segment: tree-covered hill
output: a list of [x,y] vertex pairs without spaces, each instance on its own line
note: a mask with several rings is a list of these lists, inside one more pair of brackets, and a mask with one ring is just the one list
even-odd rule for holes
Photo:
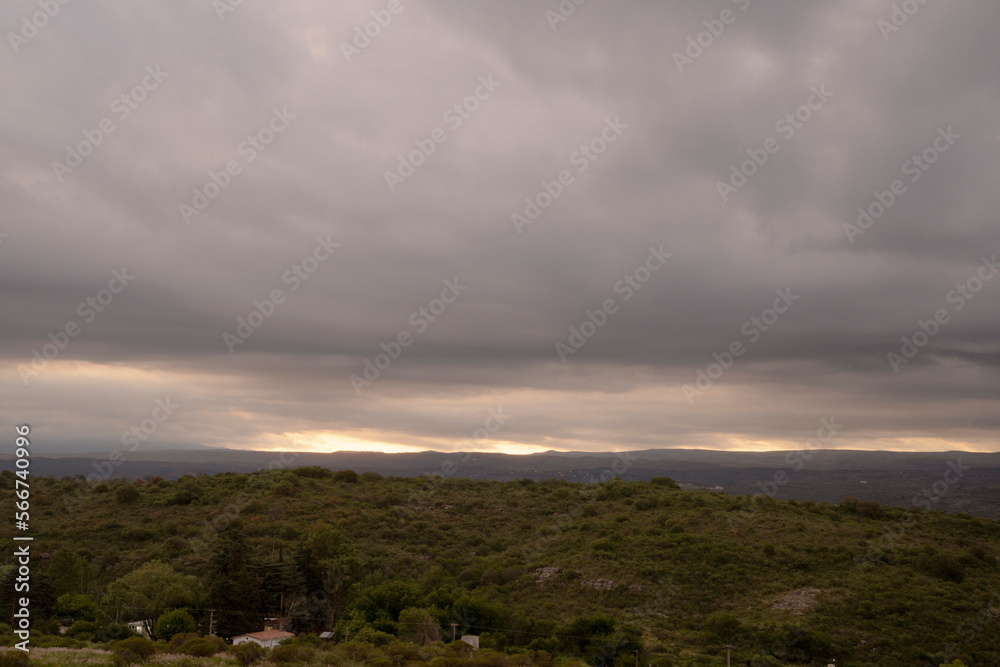
[[[681,490],[667,477],[646,482],[484,481],[438,477],[400,478],[308,467],[252,473],[88,484],[81,478],[34,478],[32,505],[35,568],[32,581],[33,641],[65,620],[74,621],[69,642],[112,641],[115,621],[158,619],[172,610],[187,609],[199,632],[227,636],[263,629],[265,617],[283,618],[299,634],[333,630],[341,647],[371,646],[361,664],[471,664],[455,651],[447,653],[453,633],[481,635],[483,653],[502,664],[543,664],[570,659],[602,664],[640,664],[719,665],[731,645],[734,665],[890,665],[938,664],[961,657],[968,665],[1000,665],[1000,524],[986,518],[883,506],[853,498],[831,505]],[[329,643],[302,649],[317,664],[349,664]],[[14,562],[9,550],[2,571],[5,610],[12,609]],[[14,506],[14,477],[4,471],[0,498]],[[424,654],[389,655],[391,647],[426,645]]]

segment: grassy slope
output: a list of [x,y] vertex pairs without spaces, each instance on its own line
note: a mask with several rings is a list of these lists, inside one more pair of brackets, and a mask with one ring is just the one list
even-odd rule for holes
[[[152,558],[162,558],[181,571],[202,576],[210,549],[200,548],[210,520],[237,502],[249,541],[263,560],[272,559],[278,546],[288,547],[315,527],[328,524],[344,532],[369,572],[417,582],[425,593],[439,586],[463,588],[502,604],[509,612],[560,623],[601,611],[641,626],[648,646],[676,660],[701,654],[718,656],[723,639],[704,625],[711,615],[729,611],[741,624],[731,637],[743,661],[781,636],[781,625],[792,623],[831,643],[841,665],[921,664],[922,656],[940,651],[951,641],[968,664],[1000,664],[1000,626],[995,622],[982,631],[963,624],[990,605],[991,591],[1000,591],[1000,524],[984,519],[927,512],[900,532],[887,533],[905,519],[903,511],[888,508],[885,519],[866,518],[841,507],[789,502],[759,502],[704,492],[684,492],[645,482],[592,485],[389,478],[355,484],[300,477],[284,470],[266,474],[217,476],[141,485],[141,501],[128,507],[116,504],[113,492],[80,494],[81,482],[34,479],[33,529],[36,553],[68,544],[99,570],[94,591]],[[800,615],[771,607],[776,597],[803,588],[819,589],[814,608]],[[898,534],[867,568],[857,564],[871,554],[870,543],[888,534]],[[561,570],[540,583],[534,571],[545,566]],[[5,507],[13,505],[13,491],[0,492]],[[596,590],[597,580],[615,582],[610,590]],[[81,499],[67,511],[65,499]]]

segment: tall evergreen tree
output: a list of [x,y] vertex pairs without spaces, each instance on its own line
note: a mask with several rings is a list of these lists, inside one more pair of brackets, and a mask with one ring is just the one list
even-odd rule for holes
[[222,533],[210,564],[209,608],[215,610],[216,635],[223,637],[230,637],[262,629],[263,617],[261,605],[261,580],[240,525],[234,524]]

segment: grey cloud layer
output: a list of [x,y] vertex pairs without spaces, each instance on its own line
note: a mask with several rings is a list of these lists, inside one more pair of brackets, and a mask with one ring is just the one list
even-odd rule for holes
[[[186,407],[151,442],[248,444],[261,434],[329,429],[424,446],[466,437],[486,408],[504,401],[514,416],[501,434],[511,441],[557,447],[731,446],[733,441],[796,440],[822,415],[836,414],[848,427],[841,447],[889,437],[937,438],[995,449],[1000,351],[1000,278],[985,286],[898,374],[885,358],[963,282],[1000,249],[997,112],[1000,8],[984,3],[928,3],[885,40],[876,23],[891,16],[892,2],[743,3],[587,2],[553,32],[544,13],[559,3],[402,2],[403,10],[348,63],[339,46],[387,2],[243,4],[220,20],[209,2],[130,6],[105,1],[68,4],[25,44],[0,56],[8,96],[1,109],[0,254],[4,421],[46,424],[53,448],[114,441],[168,392]],[[732,341],[787,286],[802,298],[693,406],[680,391]],[[24,386],[17,369],[72,319],[83,328],[52,367]],[[414,343],[359,397],[348,379],[403,330],[414,334]],[[232,355],[221,336],[278,287],[288,300]],[[609,297],[621,308],[565,365],[553,348]],[[448,138],[392,193],[383,175],[438,127]],[[568,168],[575,181],[520,235],[510,218]],[[51,166],[107,116],[116,128],[60,183]],[[187,225],[177,209],[233,159],[242,171]],[[737,18],[680,74],[672,57],[727,7]],[[907,191],[852,244],[843,228],[898,178]],[[674,256],[626,303],[614,286],[660,244]],[[469,289],[421,334],[408,318],[457,276]],[[76,310],[124,265],[137,278],[89,324]],[[781,147],[724,203],[717,185],[772,136]],[[328,235],[341,248],[295,291],[281,278]],[[962,137],[914,183],[901,170],[948,126]],[[573,153],[599,135],[609,117],[629,126],[581,173],[571,160]],[[787,140],[775,126],[822,84],[834,94]],[[454,130],[443,116],[491,74],[501,86]],[[121,120],[111,105],[158,65],[169,75]],[[276,107],[296,116],[251,161],[239,146],[266,126]],[[0,9],[0,27],[15,32],[38,5],[19,1]]]

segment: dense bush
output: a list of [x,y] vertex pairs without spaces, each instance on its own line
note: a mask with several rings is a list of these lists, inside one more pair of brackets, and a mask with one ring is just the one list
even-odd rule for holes
[[333,474],[333,480],[337,482],[344,482],[352,484],[357,484],[359,481],[359,476],[354,470],[342,470]]
[[155,646],[151,641],[142,637],[131,637],[117,642],[112,645],[111,649],[117,664],[126,665],[131,665],[146,661],[157,652]]
[[160,616],[155,625],[154,634],[156,638],[163,640],[169,640],[178,634],[185,633],[193,633],[197,627],[194,618],[185,610],[174,610],[165,613]]
[[121,505],[129,505],[138,502],[141,498],[141,494],[133,485],[125,483],[118,486],[114,492],[116,502]]
[[292,645],[280,645],[273,648],[270,652],[268,658],[271,662],[280,663],[286,663],[297,662],[301,660],[303,656],[298,646]]
[[185,642],[179,649],[181,653],[197,657],[205,657],[213,655],[217,652],[216,647],[212,642],[204,638],[193,638]]
[[0,667],[26,667],[30,664],[29,657],[27,652],[15,649],[0,649]]
[[239,663],[245,667],[260,661],[265,657],[266,652],[262,647],[254,642],[244,642],[230,648],[229,652],[236,658]]

